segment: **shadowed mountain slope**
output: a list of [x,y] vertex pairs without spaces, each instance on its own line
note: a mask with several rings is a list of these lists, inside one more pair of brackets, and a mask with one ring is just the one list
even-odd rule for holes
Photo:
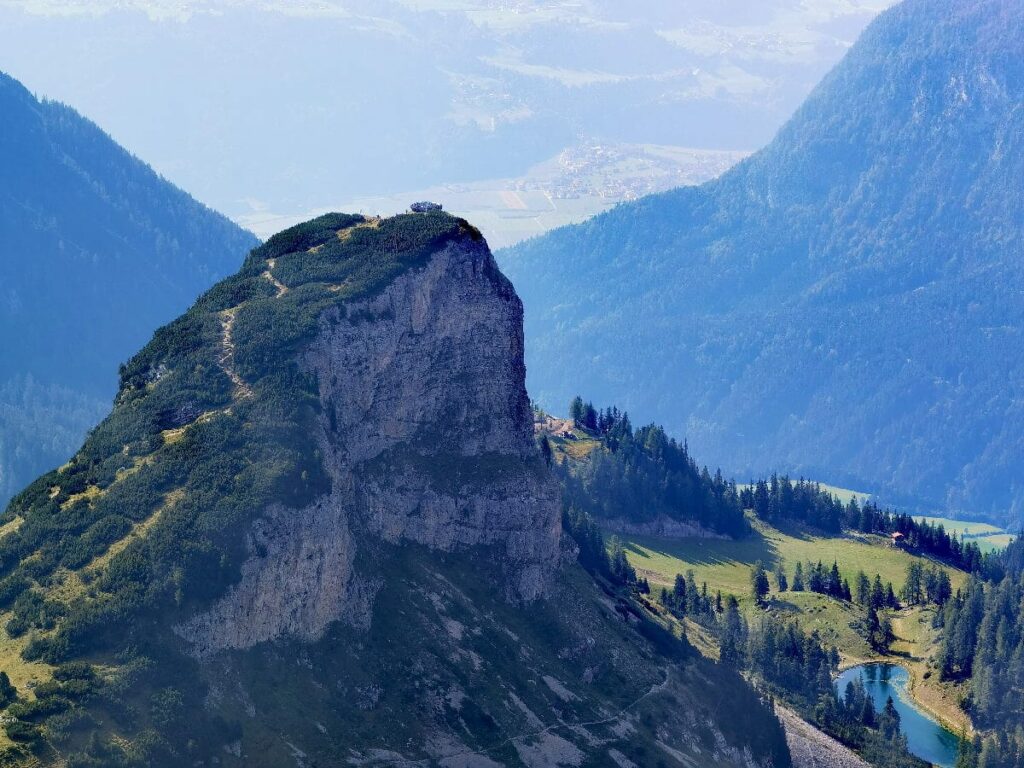
[[116,144],[96,126],[65,105],[38,100],[17,82],[0,72],[0,284],[0,484],[0,504],[40,472],[62,463],[80,442],[87,428],[99,421],[116,386],[116,368],[161,325],[176,316],[217,279],[235,270],[256,238],[178,190]]

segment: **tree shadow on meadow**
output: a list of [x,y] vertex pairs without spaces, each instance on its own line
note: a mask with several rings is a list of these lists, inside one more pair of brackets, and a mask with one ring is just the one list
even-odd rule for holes
[[737,564],[751,566],[759,560],[770,570],[778,560],[777,544],[755,529],[748,536],[738,540],[694,537],[674,539],[659,537],[633,536],[623,543],[624,549],[629,553],[631,561],[642,567],[643,561],[651,559],[652,555],[674,558],[693,565],[700,566],[732,565]]

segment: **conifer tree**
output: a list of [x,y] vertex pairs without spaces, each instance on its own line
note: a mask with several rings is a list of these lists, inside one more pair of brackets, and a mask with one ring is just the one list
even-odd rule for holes
[[756,604],[760,605],[763,603],[765,596],[769,593],[770,587],[769,581],[762,562],[757,560],[750,575],[751,585],[751,593]]
[[720,656],[722,663],[737,668],[742,668],[744,660],[744,651],[746,643],[746,627],[739,610],[738,603],[733,595],[728,595],[722,627],[722,634],[720,642]]
[[570,406],[570,417],[576,427],[582,427],[585,414],[583,399],[578,395],[572,399]]
[[797,592],[803,592],[805,588],[804,581],[803,567],[801,562],[799,561],[795,564],[792,588],[792,591]]
[[786,592],[788,588],[788,582],[783,563],[780,561],[777,565],[775,573],[776,580],[779,593]]

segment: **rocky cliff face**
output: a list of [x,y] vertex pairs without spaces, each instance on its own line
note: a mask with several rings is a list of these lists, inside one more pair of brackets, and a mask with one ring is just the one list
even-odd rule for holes
[[522,306],[510,283],[499,272],[485,243],[467,238],[448,244],[421,268],[405,272],[381,292],[362,301],[334,305],[322,314],[316,339],[300,354],[300,367],[317,378],[321,405],[316,437],[332,486],[330,494],[297,511],[274,506],[251,527],[242,581],[209,610],[178,628],[201,655],[228,648],[244,648],[286,635],[308,640],[318,639],[330,622],[342,619],[359,628],[369,625],[373,598],[381,583],[376,574],[359,574],[355,564],[360,541],[372,536],[390,543],[413,542],[441,552],[487,547],[502,561],[509,598],[530,601],[545,594],[560,557],[560,513],[557,485],[536,458],[523,360]]

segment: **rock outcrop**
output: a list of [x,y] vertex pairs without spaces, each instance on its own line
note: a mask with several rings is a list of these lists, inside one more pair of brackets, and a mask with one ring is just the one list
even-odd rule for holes
[[300,368],[317,377],[321,406],[316,437],[333,489],[300,511],[275,506],[254,523],[248,537],[249,558],[242,567],[242,580],[209,610],[177,628],[201,656],[227,648],[244,648],[285,635],[314,641],[333,620],[366,627],[378,582],[373,574],[360,574],[355,564],[359,544],[370,536],[390,543],[413,542],[441,552],[488,547],[502,562],[509,598],[528,601],[544,595],[560,558],[560,518],[558,488],[536,454],[523,360],[522,306],[510,283],[500,274],[485,243],[468,237],[451,242],[419,268],[405,272],[374,296],[333,306],[321,315],[317,338],[299,356]]

